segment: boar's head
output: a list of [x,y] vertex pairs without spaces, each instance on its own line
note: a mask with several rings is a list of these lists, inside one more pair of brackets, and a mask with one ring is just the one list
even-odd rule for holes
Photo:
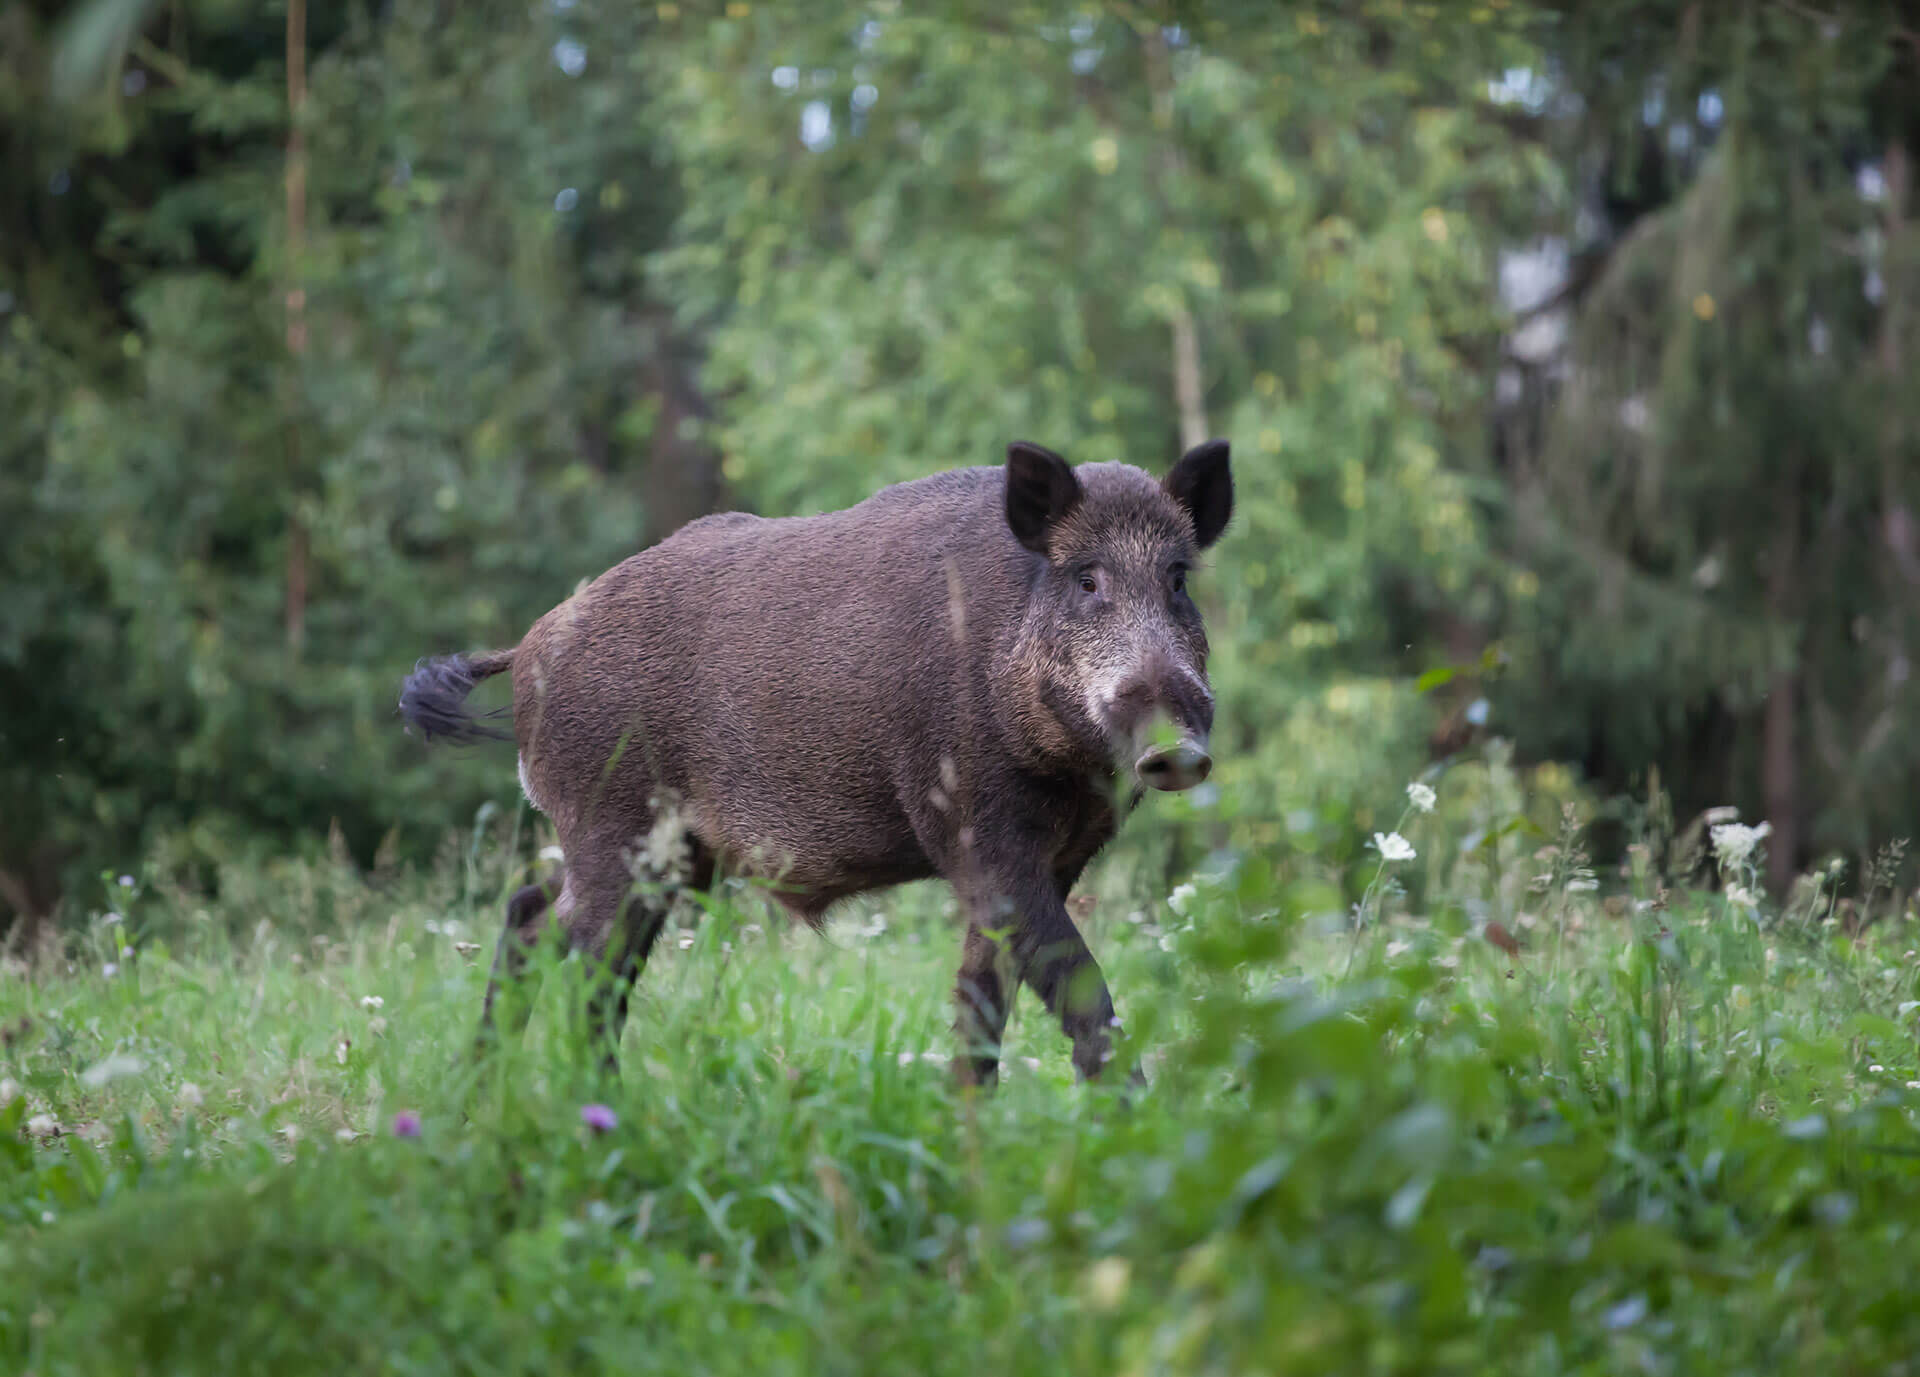
[[1186,583],[1201,553],[1220,536],[1231,514],[1233,499],[1228,443],[1212,440],[1186,452],[1161,483],[1130,465],[1100,463],[1075,468],[1049,449],[1019,442],[1009,447],[1006,475],[1006,515],[1009,528],[1033,558],[1020,638],[1022,675],[1044,713],[1051,754],[1069,755],[1153,789],[1180,790],[1199,784],[1212,769],[1208,746],[1214,705],[1206,673],[1208,639]]

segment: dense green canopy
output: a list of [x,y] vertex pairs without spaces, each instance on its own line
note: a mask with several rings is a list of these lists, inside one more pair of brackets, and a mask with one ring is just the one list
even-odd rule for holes
[[1422,5],[823,3],[261,5],[32,0],[0,19],[0,911],[39,913],[134,857],[201,879],[248,850],[322,845],[332,827],[360,860],[421,853],[513,782],[500,758],[429,755],[398,730],[393,689],[419,654],[508,643],[580,580],[705,509],[820,510],[936,468],[996,461],[1012,438],[1158,468],[1204,434],[1232,438],[1241,507],[1204,583],[1224,735],[1217,800],[1193,803],[1181,845],[1343,855],[1375,824],[1367,803],[1475,730],[1638,795],[1657,766],[1683,811],[1726,802],[1775,820],[1782,866],[1912,833],[1920,807],[1920,708],[1911,671],[1920,593],[1920,382],[1912,165],[1920,150],[1920,38],[1900,6],[1670,3]]

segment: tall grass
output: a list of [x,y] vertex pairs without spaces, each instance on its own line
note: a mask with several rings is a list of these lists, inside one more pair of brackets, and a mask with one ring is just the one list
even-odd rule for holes
[[1402,819],[1417,857],[1372,875],[1358,936],[1335,876],[1246,857],[1167,896],[1106,891],[1086,922],[1152,1086],[1075,1085],[1064,1040],[1029,995],[1015,1015],[1000,1092],[980,1098],[955,1090],[944,1066],[957,940],[938,889],[911,888],[842,916],[823,939],[779,926],[737,890],[662,940],[637,992],[619,1080],[601,1077],[583,1045],[580,971],[549,955],[529,1036],[480,1065],[469,1052],[511,849],[485,828],[428,876],[366,883],[327,866],[227,878],[219,904],[112,878],[116,907],[58,959],[0,977],[0,1371],[52,1373],[376,1372],[1884,1372],[1911,1369],[1920,1331],[1905,1280],[1920,1259],[1920,1054],[1913,1037],[1920,963],[1899,918],[1851,941],[1813,912],[1771,916],[1716,893],[1662,891],[1644,858],[1592,890],[1577,831],[1526,841],[1501,774],[1444,781],[1441,813]]

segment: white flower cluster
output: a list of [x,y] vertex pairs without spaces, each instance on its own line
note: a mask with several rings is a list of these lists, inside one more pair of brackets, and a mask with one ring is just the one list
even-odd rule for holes
[[1373,836],[1373,844],[1385,862],[1409,861],[1416,858],[1416,851],[1412,844],[1398,832],[1384,833],[1375,832]]
[[1711,829],[1712,846],[1721,864],[1728,867],[1744,864],[1752,855],[1758,844],[1771,833],[1770,823],[1764,822],[1752,827],[1737,823],[1715,824]]
[[1432,813],[1437,801],[1437,795],[1434,789],[1424,783],[1414,782],[1408,784],[1406,791],[1410,804],[1421,813]]

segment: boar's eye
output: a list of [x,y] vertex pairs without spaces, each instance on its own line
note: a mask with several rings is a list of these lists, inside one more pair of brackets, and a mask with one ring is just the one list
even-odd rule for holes
[[1171,589],[1176,594],[1181,594],[1185,592],[1188,569],[1184,564],[1175,564],[1170,570],[1169,574]]
[[1088,568],[1080,571],[1077,576],[1078,586],[1083,593],[1096,595],[1099,591],[1099,584],[1095,570]]

